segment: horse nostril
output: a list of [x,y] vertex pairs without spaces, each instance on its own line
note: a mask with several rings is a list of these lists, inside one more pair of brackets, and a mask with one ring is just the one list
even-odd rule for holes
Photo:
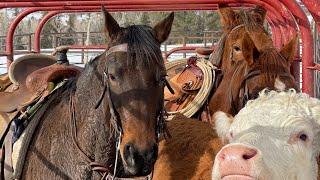
[[129,143],[125,145],[124,149],[124,153],[128,155],[128,156],[133,155],[134,151],[134,148],[132,144],[130,143]]
[[133,149],[133,147],[131,143],[128,144],[127,144],[124,146],[124,150],[128,152],[129,154],[132,153]]
[[159,154],[158,153],[158,145],[156,144],[154,144],[152,148],[152,153],[155,155]]
[[154,144],[151,148],[149,152],[146,153],[146,158],[148,162],[153,162],[157,159],[158,149],[158,145],[156,144]]
[[143,171],[143,174],[149,174],[151,171],[152,170],[148,167],[144,167],[142,171]]

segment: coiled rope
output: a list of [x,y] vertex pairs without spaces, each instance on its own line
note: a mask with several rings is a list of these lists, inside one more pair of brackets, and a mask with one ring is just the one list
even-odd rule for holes
[[[196,65],[200,68],[203,73],[203,83],[199,91],[196,95],[194,99],[184,108],[180,110],[176,111],[168,111],[168,116],[165,120],[169,121],[178,113],[180,113],[186,116],[186,117],[190,117],[194,115],[204,104],[209,96],[214,83],[215,75],[215,71],[216,67],[212,65],[213,64],[209,61],[201,58],[197,60]],[[187,63],[188,59],[182,59],[180,60],[176,60],[172,62],[169,62],[165,64],[167,71],[177,66],[186,65],[187,65]]]

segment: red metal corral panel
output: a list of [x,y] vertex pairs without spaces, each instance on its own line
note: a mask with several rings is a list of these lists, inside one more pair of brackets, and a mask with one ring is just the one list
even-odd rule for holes
[[[313,96],[313,89],[311,85],[313,84],[313,72],[307,69],[308,66],[313,66],[313,44],[312,35],[310,29],[310,25],[306,16],[296,1],[288,0],[242,0],[162,0],[110,0],[108,1],[42,1],[32,2],[28,1],[10,2],[7,1],[0,4],[0,8],[7,7],[38,7],[38,10],[49,10],[45,7],[52,7],[52,10],[77,10],[76,6],[88,7],[106,5],[110,11],[156,11],[188,10],[207,9],[207,10],[215,8],[218,3],[246,3],[255,4],[263,7],[274,14],[272,18],[273,25],[279,29],[279,31],[276,30],[277,38],[280,31],[284,39],[276,40],[276,44],[278,45],[289,40],[290,36],[294,31],[295,27],[293,19],[289,12],[292,13],[298,25],[301,32],[302,42],[302,61],[303,70],[302,74],[303,80],[303,85],[302,90]],[[20,14],[10,27],[9,32],[15,29],[15,27],[25,15],[31,13],[25,11],[21,14]],[[7,51],[9,53],[8,60],[12,59],[12,52],[12,41],[13,37],[8,36],[7,39]],[[317,18],[318,14],[315,14],[318,7],[310,8],[309,6],[313,5],[310,0],[305,0],[302,2],[307,2],[306,6],[308,6],[316,20]],[[284,26],[289,23],[290,26]],[[287,29],[289,33],[285,33]],[[26,11],[32,11],[31,9]]]
[[314,51],[312,33],[311,34],[310,24],[305,14],[301,8],[297,3],[296,1],[288,0],[281,0],[285,6],[289,9],[294,16],[299,27],[301,33],[302,41],[302,91],[309,94],[309,95],[314,96],[314,74],[312,70],[307,69],[307,67],[314,66]]
[[317,25],[317,30],[320,31],[320,1],[318,0],[302,0],[303,3],[307,8],[311,14],[314,20],[316,21]]

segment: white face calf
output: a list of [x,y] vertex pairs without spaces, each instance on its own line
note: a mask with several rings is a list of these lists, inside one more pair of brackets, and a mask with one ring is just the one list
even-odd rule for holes
[[218,135],[231,143],[221,149],[215,159],[212,175],[212,180],[247,180],[251,179],[268,180],[316,180],[318,167],[316,159],[319,155],[320,147],[320,100],[308,97],[306,94],[297,93],[292,90],[289,92],[283,92],[279,93],[272,91],[268,93],[262,92],[258,99],[251,101],[234,117],[233,122],[231,118],[219,111],[216,115],[216,127]]

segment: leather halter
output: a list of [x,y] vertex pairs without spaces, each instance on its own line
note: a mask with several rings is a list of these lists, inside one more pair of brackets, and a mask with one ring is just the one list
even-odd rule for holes
[[[70,96],[70,106],[72,134],[72,138],[75,145],[80,152],[86,159],[90,164],[93,171],[98,171],[103,179],[128,179],[126,178],[116,178],[117,163],[120,150],[120,145],[123,131],[120,118],[114,107],[113,102],[111,98],[109,81],[107,64],[106,62],[105,68],[103,74],[103,78],[104,88],[102,93],[95,107],[96,110],[100,105],[106,94],[107,95],[107,99],[111,116],[111,122],[113,126],[115,131],[116,141],[116,156],[114,164],[114,169],[113,176],[110,172],[110,167],[105,167],[105,166],[95,162],[83,151],[76,140],[77,135],[76,126],[76,122],[74,105],[72,96]],[[165,112],[163,101],[163,92],[160,96],[161,102],[161,109],[158,113],[157,120],[156,132],[157,142],[162,133],[166,138],[166,134],[170,136],[166,128],[166,125],[164,120]],[[108,56],[113,53],[120,52],[128,52],[128,44],[121,44],[109,48],[105,55],[107,63],[108,59]],[[172,89],[167,81],[164,76],[160,82],[163,83],[163,86],[167,86],[171,93],[174,93]],[[145,177],[145,179],[149,179],[152,177],[152,173]],[[102,174],[99,172],[104,172]]]
[[[248,86],[248,80],[261,74],[261,71],[258,69],[254,69],[246,73],[246,74],[242,80],[241,79],[240,88],[238,93],[238,97],[241,102],[241,107],[238,107],[236,103],[235,105],[235,101],[233,98],[232,90],[232,86],[229,87],[229,99],[231,104],[232,112],[235,114],[242,108],[244,107],[248,100],[250,100],[250,96]],[[236,72],[240,69],[238,68],[237,68],[233,75],[231,80],[231,84],[234,83],[234,80]]]

